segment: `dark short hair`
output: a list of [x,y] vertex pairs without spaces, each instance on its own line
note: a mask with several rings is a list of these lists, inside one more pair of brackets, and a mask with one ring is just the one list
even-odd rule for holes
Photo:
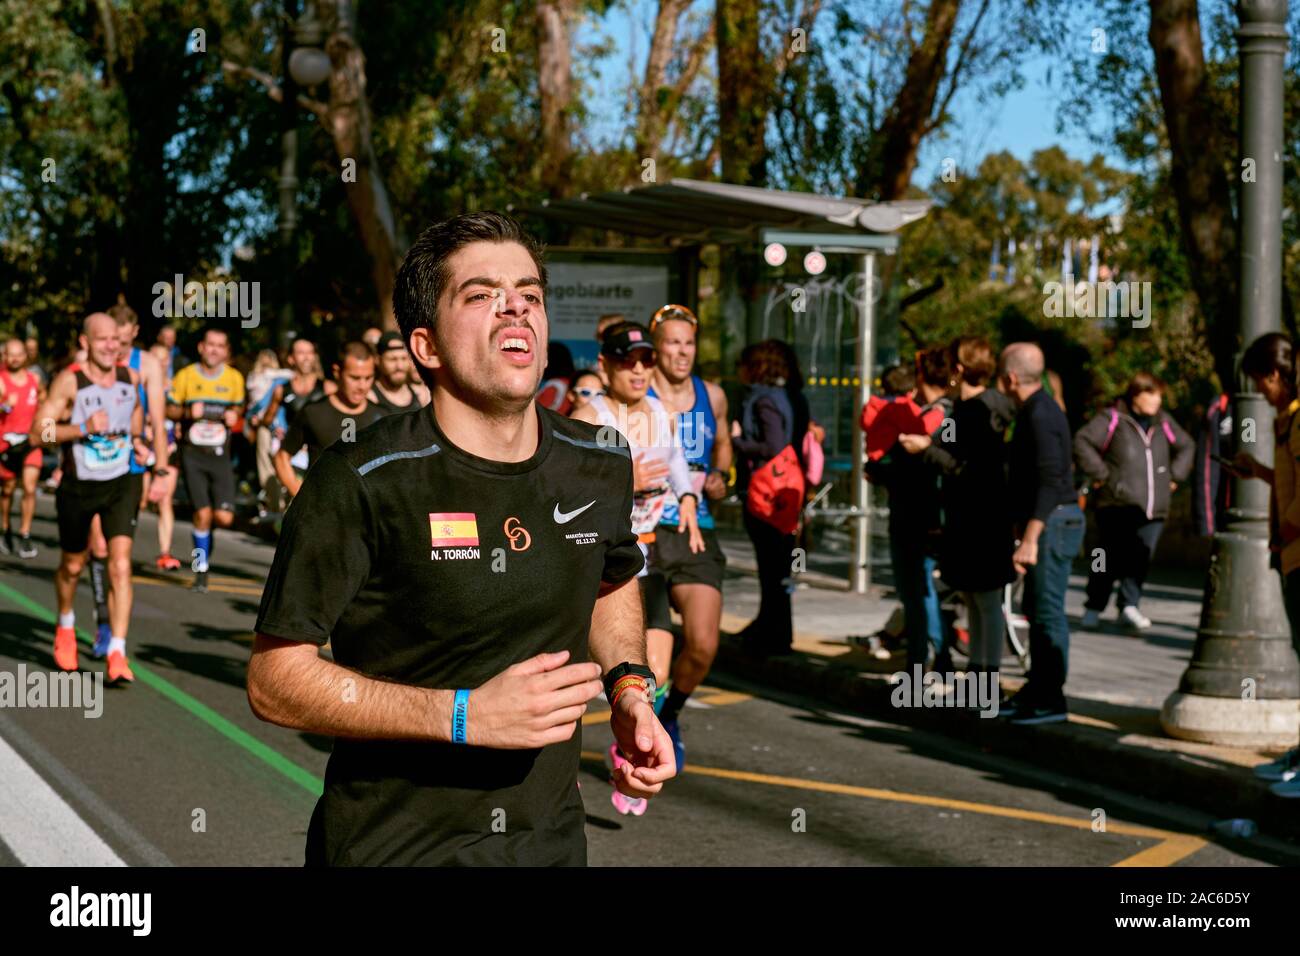
[[971,386],[983,386],[996,374],[997,364],[991,345],[985,338],[978,336],[961,336],[954,340],[950,348],[949,359],[954,370],[959,363],[962,367],[961,379]]
[[1296,380],[1292,341],[1286,334],[1274,332],[1259,337],[1250,344],[1243,355],[1241,363],[1242,370],[1246,375],[1264,378],[1276,371],[1289,386],[1294,387]]
[[[438,303],[450,280],[448,261],[459,250],[472,243],[482,241],[498,243],[514,242],[523,246],[532,257],[544,290],[547,282],[542,246],[513,219],[497,212],[486,211],[460,215],[436,224],[424,230],[405,256],[396,276],[393,294],[393,308],[404,342],[409,346],[411,335],[417,328],[436,329]],[[429,370],[416,363],[422,379],[432,386],[432,376]]]
[[943,349],[929,349],[918,353],[917,358],[917,370],[919,379],[926,384],[937,386],[947,387],[950,383],[952,371],[947,350]]
[[347,359],[351,358],[361,361],[376,361],[376,352],[366,342],[354,340],[346,343],[342,346],[338,354],[337,364],[340,370],[344,367]]
[[229,344],[232,338],[228,330],[220,325],[210,324],[203,327],[197,340],[200,343],[206,340],[207,336],[212,333],[217,333],[226,337]]
[[915,370],[910,366],[898,364],[887,368],[881,376],[881,380],[884,392],[889,396],[900,396],[912,391],[916,386],[916,379]]
[[1145,371],[1139,371],[1132,378],[1126,390],[1125,397],[1130,404],[1140,393],[1155,392],[1163,395],[1166,389],[1165,383],[1158,377],[1152,373]]

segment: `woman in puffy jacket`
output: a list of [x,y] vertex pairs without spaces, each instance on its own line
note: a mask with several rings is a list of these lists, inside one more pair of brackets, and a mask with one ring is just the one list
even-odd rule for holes
[[1152,625],[1139,609],[1143,584],[1167,515],[1172,490],[1190,475],[1196,446],[1186,431],[1161,408],[1165,384],[1150,372],[1140,372],[1133,377],[1124,396],[1085,425],[1074,437],[1075,463],[1094,485],[1090,498],[1096,512],[1102,552],[1092,560],[1082,627],[1095,629],[1109,601],[1115,582],[1119,581],[1118,620],[1136,630],[1145,630]]

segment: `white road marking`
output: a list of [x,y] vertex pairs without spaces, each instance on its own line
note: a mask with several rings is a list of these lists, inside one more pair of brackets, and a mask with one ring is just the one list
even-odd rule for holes
[[4,739],[0,738],[0,838],[18,860],[28,866],[125,866],[124,862]]

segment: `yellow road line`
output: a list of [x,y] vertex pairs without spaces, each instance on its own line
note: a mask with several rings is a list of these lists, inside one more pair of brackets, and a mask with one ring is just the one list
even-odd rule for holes
[[1196,852],[1206,845],[1207,840],[1183,834],[1168,834],[1163,842],[1113,864],[1114,867],[1161,867],[1170,866]]
[[[209,591],[235,594],[260,598],[263,589],[254,587],[236,587],[210,582],[208,586]],[[180,580],[172,581],[159,579],[137,575],[133,575],[132,579],[134,583],[165,587],[175,587],[187,591],[192,589],[187,583]]]
[[[1092,830],[1092,821],[1038,812],[931,796],[796,778],[696,766],[688,766],[686,772],[725,779],[841,794],[888,801],[921,805],[1088,830]],[[1111,865],[1118,867],[1145,867],[1168,866],[1200,850],[1208,842],[1201,838],[1162,830],[1119,824],[1108,824],[1106,832],[1157,839],[1163,842]],[[211,576],[208,590],[260,597],[262,589],[245,583],[246,579],[223,576]],[[715,708],[752,700],[752,695],[736,692],[721,691],[696,699]],[[181,582],[133,575],[133,582],[158,586],[181,586]],[[581,722],[584,726],[607,722],[610,712],[604,710],[584,715]],[[1115,726],[1104,721],[1071,715],[1071,721],[1118,730]],[[583,750],[582,758],[603,763],[604,755]],[[819,635],[800,635],[817,641]],[[220,582],[236,582],[236,587]]]
[[[940,808],[1087,830],[1092,830],[1092,820],[933,796],[806,779],[691,765],[686,767],[684,772],[723,779],[862,797],[870,799]],[[1194,853],[1203,847],[1207,841],[1198,837],[1134,825],[1108,823],[1105,833],[1159,839],[1160,843],[1116,863],[1111,866],[1167,866]],[[582,759],[603,763],[604,754],[582,750]]]

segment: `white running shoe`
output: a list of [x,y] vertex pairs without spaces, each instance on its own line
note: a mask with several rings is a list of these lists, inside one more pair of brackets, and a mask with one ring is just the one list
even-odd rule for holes
[[1085,629],[1094,630],[1100,628],[1100,612],[1092,609],[1085,608],[1084,613],[1082,617],[1080,626]]
[[1126,606],[1120,613],[1120,620],[1130,627],[1136,630],[1144,630],[1149,629],[1152,625],[1151,620],[1143,615],[1136,606]]

